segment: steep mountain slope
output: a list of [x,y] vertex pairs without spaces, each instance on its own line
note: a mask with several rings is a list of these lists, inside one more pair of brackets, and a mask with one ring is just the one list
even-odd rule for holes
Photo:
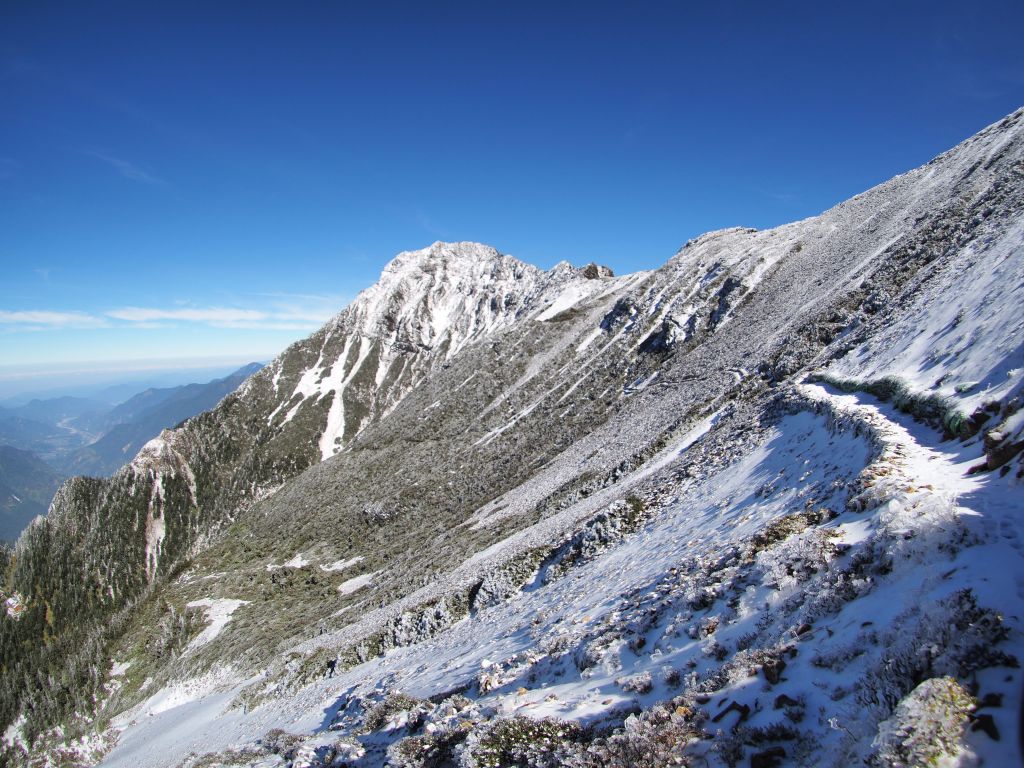
[[[606,280],[607,271],[594,267],[584,272],[562,264],[546,274],[482,245],[438,243],[425,250],[400,255],[381,281],[310,338],[296,344],[212,410],[149,442],[132,462],[106,481],[74,477],[57,493],[50,514],[24,532],[7,573],[7,589],[33,596],[19,622],[0,622],[0,656],[6,665],[0,684],[0,724],[14,721],[28,692],[37,691],[26,729],[65,717],[101,691],[105,646],[130,607],[251,506],[323,456],[322,443],[332,452],[337,436],[345,440],[382,415],[433,370],[441,370],[458,348],[549,302],[545,297],[571,285]],[[328,429],[348,431],[323,438]],[[49,677],[60,682],[55,687],[41,682]],[[345,418],[337,419],[339,399]]]
[[0,444],[0,540],[14,541],[29,522],[38,515],[45,514],[49,503],[64,477],[32,453]]
[[197,383],[162,389],[146,389],[98,418],[93,418],[89,425],[91,429],[102,428],[103,432],[100,438],[75,452],[63,465],[69,474],[100,476],[110,475],[134,457],[147,441],[158,436],[162,430],[173,427],[190,417],[209,410],[262,367],[252,362],[225,377],[201,384]]
[[[87,763],[117,740],[108,765],[277,764],[532,765],[788,764],[923,761],[966,748],[995,765],[1015,760],[1021,679],[1013,658],[1024,652],[1018,607],[1024,591],[1019,529],[1022,430],[1020,390],[1024,110],[934,160],[811,219],[764,232],[735,228],[697,238],[656,271],[615,278],[598,268],[537,270],[482,246],[440,244],[396,257],[379,282],[318,333],[288,350],[213,410],[156,439],[108,482],[76,480],[63,487],[50,517],[23,535],[6,583],[29,598],[21,619],[1,623],[7,755],[52,755],[58,743]],[[22,683],[47,677],[58,682],[41,693]],[[103,702],[99,718],[84,717],[91,696]],[[71,653],[70,629],[89,638]]]

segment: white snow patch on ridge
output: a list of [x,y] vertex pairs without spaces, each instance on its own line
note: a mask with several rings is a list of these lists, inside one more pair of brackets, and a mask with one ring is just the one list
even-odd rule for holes
[[217,599],[205,598],[187,603],[187,607],[194,608],[204,608],[210,624],[186,646],[185,653],[193,651],[213,641],[228,623],[234,611],[243,605],[247,605],[249,601],[233,599]]
[[[621,281],[587,277],[566,262],[546,272],[479,243],[435,243],[425,249],[399,253],[384,269],[378,282],[364,291],[326,326],[316,363],[302,371],[287,400],[282,399],[267,419],[270,426],[278,422],[281,411],[288,409],[278,426],[288,424],[307,402],[328,400],[329,406],[318,441],[322,461],[336,455],[371,420],[390,411],[440,360],[449,360],[477,340],[510,326],[522,316],[547,321],[587,298],[606,294]],[[385,406],[353,423],[345,406],[354,382],[373,375],[375,395]],[[344,338],[340,353],[330,342]],[[285,393],[275,376],[275,392]],[[357,394],[355,400],[361,402],[365,395]]]
[[605,286],[602,282],[595,280],[570,284],[558,295],[550,305],[535,318],[539,322],[547,321],[570,309],[582,300],[589,297]]
[[347,580],[338,586],[338,592],[343,595],[350,594],[371,584],[374,578],[380,571],[360,575]]
[[356,556],[347,560],[339,560],[326,565],[320,565],[320,569],[326,572],[338,571],[346,569],[357,564],[365,559],[363,556]]
[[310,564],[310,561],[306,559],[301,553],[297,553],[294,557],[280,565],[272,563],[266,565],[265,567],[267,571],[279,570],[285,568],[298,569]]

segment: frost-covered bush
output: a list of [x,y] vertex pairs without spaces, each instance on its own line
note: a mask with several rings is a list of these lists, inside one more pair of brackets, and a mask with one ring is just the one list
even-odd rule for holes
[[703,735],[700,727],[701,717],[697,710],[684,705],[677,706],[673,709],[664,705],[658,705],[639,716],[633,715],[627,718],[621,730],[615,734],[594,740],[587,750],[569,765],[581,768],[633,768],[638,765],[647,768],[661,768],[690,765],[692,761],[683,753],[687,743]]
[[543,548],[534,548],[486,573],[470,596],[472,610],[478,610],[499,604],[519,592],[523,587],[537,572],[547,551]]
[[889,535],[892,542],[887,552],[895,561],[931,562],[939,551],[950,558],[962,547],[971,543],[969,533],[957,514],[954,501],[935,494],[928,494],[910,503],[906,500],[894,499],[888,502],[879,515],[879,521],[882,532]]
[[642,499],[632,495],[624,500],[617,500],[588,521],[574,537],[554,553],[547,563],[544,575],[544,583],[549,583],[562,576],[571,569],[591,560],[603,551],[637,530],[645,515],[646,505]]
[[288,733],[279,728],[275,728],[267,732],[267,733],[260,742],[261,745],[267,752],[280,755],[286,759],[291,759],[294,755],[295,751],[302,742],[303,736]]
[[748,546],[746,555],[749,560],[759,553],[776,545],[793,535],[805,531],[813,521],[808,519],[802,512],[781,517],[771,521],[763,528],[751,537]]
[[549,720],[536,720],[521,716],[497,720],[471,733],[460,751],[460,768],[558,768],[565,765],[582,751],[581,745],[585,734],[580,725]]
[[872,765],[897,768],[935,765],[940,758],[955,755],[961,750],[960,741],[964,726],[975,705],[974,698],[951,676],[925,680],[898,704],[892,716],[879,725],[878,734],[873,744],[876,750],[871,759]]
[[835,530],[811,529],[789,537],[782,542],[760,553],[759,562],[764,574],[764,583],[779,590],[805,582],[825,569],[829,561],[835,555],[835,548],[832,540],[836,535]]
[[747,747],[762,751],[751,754],[751,766],[779,765],[781,759],[787,757],[787,750],[778,746],[782,742],[795,744],[789,748],[792,757],[806,757],[817,743],[813,737],[800,731],[787,722],[777,722],[765,726],[755,727],[740,725],[727,734],[720,733],[713,747],[724,763],[732,768],[740,764]]
[[964,678],[976,670],[994,666],[1018,667],[1018,659],[1000,650],[999,646],[1009,635],[1001,616],[994,611],[978,605],[975,594],[970,590],[961,590],[943,601],[901,614],[893,623],[893,629],[879,639],[888,650],[885,660],[865,674],[858,696],[865,707],[881,712],[879,719],[889,716],[892,709],[920,680],[944,676]]
[[378,730],[386,726],[398,715],[409,712],[406,722],[410,723],[414,720],[418,720],[418,715],[416,711],[422,703],[420,700],[397,691],[388,695],[385,699],[368,710],[364,722],[365,729],[370,732]]
[[612,674],[623,668],[621,655],[626,643],[619,631],[611,630],[582,645],[576,652],[574,656],[574,664],[581,673],[592,674],[591,670],[599,666],[606,672]]
[[248,748],[240,750],[228,750],[216,753],[207,753],[200,755],[189,755],[183,762],[181,768],[230,768],[253,765],[263,758],[265,764],[269,764],[264,750]]
[[430,733],[407,738],[397,742],[389,748],[387,765],[393,768],[439,768],[452,765],[455,758],[455,748],[465,740],[468,734],[466,728],[440,728]]
[[623,681],[621,686],[623,691],[636,693],[641,695],[649,693],[653,688],[653,680],[650,672],[644,672],[633,676]]

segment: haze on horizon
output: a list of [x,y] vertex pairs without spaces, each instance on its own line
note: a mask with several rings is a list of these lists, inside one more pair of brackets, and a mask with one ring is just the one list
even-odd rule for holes
[[393,254],[441,240],[478,240],[545,268],[560,260],[606,263],[619,273],[658,266],[690,237],[734,224],[764,228],[804,218],[927,160],[1024,103],[1024,53],[1016,37],[1024,19],[1020,2],[991,1],[964,8],[952,3],[865,4],[839,9],[792,3],[787,13],[743,2],[696,10],[666,3],[627,9],[606,3],[490,7],[449,3],[443,10],[399,3],[360,9],[313,3],[292,14],[270,3],[178,4],[150,7],[112,1],[64,7],[8,6],[0,26],[0,90],[8,117],[0,125],[0,394],[14,382],[109,371],[116,376],[156,367],[222,367],[268,358],[318,327],[373,281]]

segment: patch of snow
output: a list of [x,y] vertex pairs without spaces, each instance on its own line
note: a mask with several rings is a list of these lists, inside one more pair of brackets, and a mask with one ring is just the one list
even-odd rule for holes
[[284,563],[283,562],[283,567],[296,569],[301,568],[309,564],[310,561],[306,560],[302,554],[298,553],[292,558]]
[[331,369],[330,375],[320,384],[319,391],[333,395],[325,428],[319,440],[319,446],[322,460],[328,458],[338,452],[341,446],[335,438],[342,437],[345,425],[344,394],[346,389],[355,376],[359,373],[373,346],[371,339],[364,337],[359,338],[359,350],[356,361],[347,369],[349,351],[351,347],[353,339],[349,337],[340,356]]
[[873,528],[873,521],[869,519],[863,519],[845,523],[837,527],[836,530],[839,534],[837,541],[845,545],[853,545],[858,544],[866,540],[869,536]]
[[265,566],[266,571],[270,571],[279,570],[284,568],[297,569],[302,568],[311,563],[301,553],[297,553],[293,558],[281,564],[270,563]]
[[347,560],[339,560],[326,565],[320,565],[321,570],[328,572],[344,570],[357,564],[365,559],[363,556],[356,556]]
[[21,728],[26,724],[26,718],[24,714],[19,714],[18,718],[8,726],[2,736],[2,740],[8,747],[16,747],[27,748]]
[[186,646],[184,653],[192,652],[214,640],[229,622],[232,615],[238,608],[249,603],[249,601],[243,600],[222,598],[218,599],[205,598],[187,603],[187,608],[204,608],[209,625]]
[[197,678],[173,683],[155,694],[138,706],[115,718],[111,725],[120,732],[118,744],[104,758],[100,764],[109,768],[138,768],[145,765],[161,764],[181,746],[181,733],[188,734],[187,742],[200,747],[199,751],[207,751],[205,745],[222,745],[224,749],[242,735],[237,729],[243,718],[241,710],[230,709],[231,700],[248,681],[240,681],[229,667],[218,666]]
[[364,574],[351,578],[340,584],[337,589],[340,594],[345,595],[350,594],[371,584],[374,578],[380,571]]
[[148,508],[146,524],[146,539],[145,562],[147,576],[151,582],[155,576],[158,568],[162,545],[165,534],[165,521],[163,515],[164,494],[162,473],[156,473],[153,482]]
[[584,282],[576,282],[569,285],[552,301],[550,305],[536,316],[535,320],[541,322],[547,321],[566,311],[604,287],[601,281],[592,280]]

